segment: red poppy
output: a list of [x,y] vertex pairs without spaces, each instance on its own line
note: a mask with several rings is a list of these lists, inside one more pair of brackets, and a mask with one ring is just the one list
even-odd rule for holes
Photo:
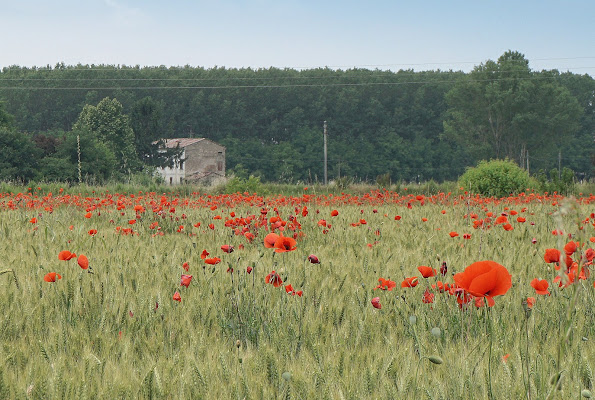
[[216,229],[215,228],[214,224],[212,223],[207,226],[212,230]]
[[200,256],[201,260],[202,258],[203,260],[207,258],[207,257],[210,253],[205,249],[206,250],[203,250]]
[[502,362],[505,363],[506,363],[510,355],[509,352],[507,355],[506,353],[503,357],[502,355]]
[[449,234],[451,238],[457,237],[460,235],[457,232],[453,231],[452,230]]
[[501,215],[497,217],[494,223],[496,225],[500,224],[504,224],[504,223],[508,222],[507,216]]
[[264,239],[264,246],[267,248],[274,248],[276,242],[279,237],[280,236],[274,233],[270,233],[266,235]]
[[429,220],[427,218],[423,217],[422,220],[422,222],[426,222]]
[[558,249],[549,248],[551,249],[546,249],[545,252],[544,259],[546,263],[552,263],[559,262],[561,253]]
[[188,262],[184,262],[182,266],[185,271],[189,271],[189,264]]
[[431,277],[436,276],[437,272],[436,269],[426,266],[420,266],[417,268],[424,278],[428,278]]
[[247,269],[247,273],[250,274],[252,272],[253,268],[252,266],[248,266]]
[[286,293],[291,294],[295,291],[294,290],[291,284],[289,284],[285,286]]
[[428,288],[426,288],[422,300],[422,302],[427,304],[432,303],[434,302],[435,294],[431,292]]
[[549,283],[545,280],[541,280],[536,278],[531,281],[531,286],[535,289],[537,294],[546,295],[550,295],[550,292],[548,291]]
[[60,252],[58,256],[59,260],[62,260],[67,261],[76,257],[76,254],[66,250],[64,250]]
[[313,264],[320,264],[320,262],[317,256],[313,254],[312,254],[308,256],[308,260]]
[[339,215],[339,212],[336,210],[332,210],[331,212],[331,216],[334,217]]
[[290,237],[280,236],[279,236],[275,242],[274,246],[277,253],[292,251],[296,250],[296,244],[297,244],[296,240]]
[[448,268],[446,261],[445,261],[441,264],[440,271],[441,275],[444,276],[447,274]]
[[204,261],[206,264],[215,265],[221,262],[221,259],[217,257],[212,257],[214,258],[206,258]]
[[44,276],[44,281],[49,282],[54,282],[57,280],[61,279],[62,277],[61,275],[56,273],[57,272],[50,272]]
[[79,256],[77,261],[79,266],[83,269],[85,269],[85,270],[89,268],[89,263],[88,259],[85,255],[81,254]]
[[469,240],[470,238],[471,240],[471,234],[467,234],[467,233],[463,235],[463,239]]
[[455,282],[459,288],[472,295],[478,297],[485,297],[488,301],[488,306],[492,307],[495,303],[493,299],[494,296],[503,295],[512,287],[511,279],[511,275],[505,267],[493,261],[480,261],[472,264],[467,267],[464,272],[458,273],[454,275]]
[[180,302],[181,302],[181,297],[179,293],[180,292],[175,292],[173,296],[173,300]]
[[509,231],[513,230],[514,229],[512,225],[509,223],[507,223],[502,226],[504,230]]
[[392,291],[392,289],[396,287],[396,282],[382,278],[379,278],[379,285],[374,289],[378,289]]
[[536,301],[537,300],[533,297],[528,297],[526,300],[527,307],[530,309],[532,309]]
[[232,253],[234,251],[234,247],[230,245],[222,245],[221,248],[221,250],[227,253]]
[[526,219],[523,217],[518,217],[517,220],[517,222],[522,223],[526,222]]
[[89,235],[93,236],[97,234],[97,229],[90,229],[88,232]]
[[271,284],[275,287],[277,287],[281,286],[283,282],[280,276],[273,270],[272,272],[268,274],[265,278],[265,281],[268,285],[269,283]]
[[376,297],[371,300],[371,304],[372,304],[374,308],[381,309],[380,298],[378,297]]
[[29,222],[33,224],[37,223],[37,219],[38,218],[34,217],[32,218],[31,218]]
[[559,275],[555,277],[553,281],[554,283],[558,283],[559,287],[564,288],[565,288],[571,285],[575,280],[575,276],[574,272],[569,272],[571,273],[564,273],[562,277]]
[[192,278],[192,275],[186,275],[182,274],[181,277],[181,286],[183,286],[188,287],[191,282]]
[[91,212],[87,212],[85,215],[85,219],[86,218],[88,219],[92,217],[92,213]]
[[569,242],[564,246],[564,249],[565,253],[569,256],[573,254],[577,249],[577,243],[573,241]]
[[132,225],[136,223],[136,220],[134,219],[132,219],[128,221],[128,224]]
[[402,281],[401,286],[402,288],[413,287],[417,286],[419,282],[417,277],[415,276],[413,277],[406,278]]
[[400,220],[401,220],[401,216],[398,215],[393,218],[397,221]]

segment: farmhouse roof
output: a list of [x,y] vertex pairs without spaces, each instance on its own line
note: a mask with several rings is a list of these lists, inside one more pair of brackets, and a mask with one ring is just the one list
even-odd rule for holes
[[178,147],[183,148],[192,144],[205,140],[205,138],[173,138],[169,139],[165,139],[164,141],[165,143],[165,147],[170,148],[174,148]]

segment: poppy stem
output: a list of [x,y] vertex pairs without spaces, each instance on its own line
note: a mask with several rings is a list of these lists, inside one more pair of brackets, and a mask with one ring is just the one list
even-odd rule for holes
[[489,342],[488,365],[488,399],[493,400],[492,382],[491,375],[492,348],[493,346],[493,333],[492,324],[489,307],[485,307],[488,323],[487,325],[489,337]]
[[526,384],[527,396],[528,400],[531,400],[532,396],[531,395],[530,370],[530,363],[529,356],[530,358],[529,347],[529,329],[528,325],[529,321],[529,316],[530,314],[526,312],[525,315],[525,319],[526,347],[526,354],[525,358],[526,370],[527,377]]

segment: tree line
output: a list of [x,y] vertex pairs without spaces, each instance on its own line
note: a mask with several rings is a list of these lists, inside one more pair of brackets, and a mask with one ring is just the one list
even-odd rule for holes
[[382,177],[396,181],[455,180],[468,167],[483,159],[508,158],[534,173],[565,167],[572,169],[581,178],[593,177],[595,117],[595,82],[591,76],[553,70],[533,71],[523,54],[509,50],[495,61],[489,60],[474,67],[471,72],[349,69],[242,69],[186,67],[138,67],[99,65],[58,65],[41,68],[5,67],[0,73],[0,179],[77,181],[79,175],[99,182],[132,174],[149,174],[154,167],[167,164],[172,154],[158,153],[155,140],[176,137],[205,137],[226,146],[227,169],[242,177],[257,175],[264,181],[290,182],[323,180],[323,122],[327,120],[329,179],[344,177],[372,181]]

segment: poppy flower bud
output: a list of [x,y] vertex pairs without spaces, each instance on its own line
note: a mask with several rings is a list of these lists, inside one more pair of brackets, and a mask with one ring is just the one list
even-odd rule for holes
[[428,357],[428,360],[433,363],[438,365],[443,363],[443,359],[439,356],[437,355],[433,355]]
[[551,376],[549,383],[552,385],[556,385],[561,379],[562,371],[559,372]]
[[241,346],[241,342],[240,340],[236,340],[236,347],[239,349]]
[[592,396],[592,394],[590,390],[586,389],[585,389],[581,391],[581,396],[585,398],[591,398]]
[[371,302],[374,308],[381,309],[380,298],[378,297],[376,297],[372,299]]
[[308,260],[313,264],[319,264],[320,262],[317,256],[313,254],[312,254],[308,256]]

